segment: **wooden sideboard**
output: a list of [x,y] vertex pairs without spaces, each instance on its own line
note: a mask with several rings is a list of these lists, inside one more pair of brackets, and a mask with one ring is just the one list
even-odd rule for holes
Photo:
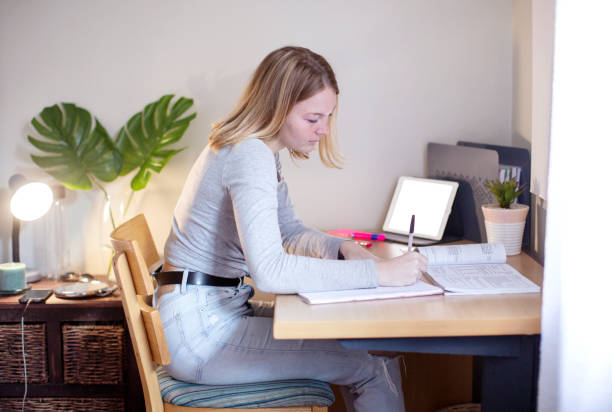
[[[121,411],[144,411],[144,404],[137,367],[124,318],[119,292],[115,291],[112,296],[83,299],[61,299],[53,295],[43,304],[30,304],[24,314],[25,304],[18,303],[19,296],[0,296],[0,399],[1,410],[20,410],[25,389],[23,367],[21,320],[24,315],[24,335],[28,383],[27,387],[26,410]],[[43,280],[31,285],[33,289],[53,289],[65,283],[51,280]]]

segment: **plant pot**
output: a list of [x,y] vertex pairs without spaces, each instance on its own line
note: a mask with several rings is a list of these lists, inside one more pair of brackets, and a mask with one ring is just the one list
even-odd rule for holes
[[497,204],[486,204],[482,206],[488,243],[500,243],[504,245],[508,256],[520,254],[521,250],[523,234],[527,214],[529,210],[529,206],[521,204],[512,204],[509,209],[502,208]]

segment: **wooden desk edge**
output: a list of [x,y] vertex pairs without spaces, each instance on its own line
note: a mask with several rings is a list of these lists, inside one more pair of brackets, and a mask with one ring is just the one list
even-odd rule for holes
[[[273,336],[277,339],[358,339],[381,338],[432,337],[467,336],[518,335],[527,335],[540,334],[541,330],[540,317],[536,318],[514,319],[493,322],[487,319],[481,321],[469,320],[462,321],[454,320],[444,320],[436,322],[430,320],[409,322],[404,321],[376,322],[346,322],[342,326],[335,322],[324,323],[320,322],[274,322],[273,329]],[[304,332],[308,330],[308,337]]]

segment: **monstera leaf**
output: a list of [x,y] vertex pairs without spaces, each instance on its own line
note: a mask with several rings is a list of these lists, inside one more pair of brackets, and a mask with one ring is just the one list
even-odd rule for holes
[[[70,189],[87,190],[91,189],[93,178],[106,182],[116,179],[121,169],[122,157],[115,147],[105,128],[86,110],[71,103],[60,103],[43,109],[39,115],[41,122],[36,118],[32,119],[31,123],[38,133],[46,139],[43,140],[28,136],[30,143],[43,152],[50,153],[46,156],[31,155],[32,161]],[[96,121],[92,129],[92,120]]]
[[134,115],[120,131],[115,142],[116,146],[123,156],[123,164],[119,175],[124,176],[135,169],[139,169],[131,182],[131,188],[135,191],[145,188],[151,176],[151,171],[159,173],[172,157],[183,149],[171,149],[166,147],[180,140],[190,123],[196,117],[195,113],[185,117],[181,117],[193,104],[193,100],[182,97],[177,100],[170,106],[173,95],[164,95],[158,101],[148,104],[143,111]]

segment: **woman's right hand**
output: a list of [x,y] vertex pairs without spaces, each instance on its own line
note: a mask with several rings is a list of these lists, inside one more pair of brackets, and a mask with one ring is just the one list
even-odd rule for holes
[[384,260],[376,262],[379,274],[379,286],[404,286],[412,284],[419,280],[426,271],[428,258],[418,252],[409,252],[391,259]]

